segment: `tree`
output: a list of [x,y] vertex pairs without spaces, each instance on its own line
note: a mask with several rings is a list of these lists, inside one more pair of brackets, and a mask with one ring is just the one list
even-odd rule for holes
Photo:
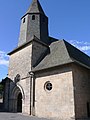
[[2,83],[0,83],[0,98],[4,97],[3,96],[3,93],[4,87]]
[[0,92],[4,91],[3,90],[3,86],[0,82]]

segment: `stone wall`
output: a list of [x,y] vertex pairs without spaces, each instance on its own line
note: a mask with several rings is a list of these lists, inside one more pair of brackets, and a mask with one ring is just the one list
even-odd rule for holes
[[9,81],[7,80],[5,84],[4,95],[4,107],[5,111],[9,111],[9,100],[8,102],[9,98],[9,89],[10,85],[9,87]]
[[29,14],[31,15],[28,15],[28,19],[27,30],[27,41],[28,41],[35,35],[39,40],[40,38],[40,15],[36,14],[35,15],[35,20],[32,20],[32,18],[33,14]]
[[[22,106],[22,112],[24,113],[28,113],[29,115],[30,111],[30,78],[27,78],[29,73],[27,72],[31,71],[31,62],[32,48],[32,44],[29,44],[29,45],[18,51],[10,56],[9,68],[8,77],[13,81],[10,85],[10,90],[9,95],[10,93],[10,97],[9,100],[10,98],[10,103],[8,104],[12,104],[9,109],[11,110],[9,111],[16,111],[15,108],[12,108],[13,106],[14,97],[13,99],[14,94],[11,99],[12,92],[15,86],[14,84],[14,80],[17,74],[21,75],[20,76],[20,81],[18,83],[19,87],[20,85],[22,89],[23,89],[25,98],[23,99],[22,100],[23,105],[22,103],[23,108]],[[18,96],[18,93],[17,94]]]
[[[48,39],[48,19],[45,15],[35,14],[29,14],[27,15],[21,19],[20,35],[19,38],[18,46],[19,46],[25,43],[26,42],[28,42],[34,35],[39,39],[41,39],[39,40],[45,42],[43,43],[48,43],[49,42]],[[34,15],[35,19],[33,20],[32,18]]]
[[28,25],[27,27],[28,21],[28,15],[26,16],[25,17],[21,19],[21,23],[20,32],[18,46],[19,46],[25,43],[26,42],[27,34],[27,29]]
[[[64,67],[62,68],[62,67],[55,70],[50,71],[49,69],[49,71],[45,71],[40,73],[42,75],[39,75],[39,72],[36,76],[35,87],[35,115],[39,117],[54,118],[67,119],[71,119],[73,118],[75,114],[74,109],[74,101],[73,84],[72,71],[70,67]],[[49,91],[45,89],[45,84],[48,80],[49,81],[52,83],[52,89],[53,90]]]
[[18,73],[20,75],[21,79],[27,77],[28,72],[31,71],[31,62],[32,48],[32,44],[28,46],[27,46],[24,48],[15,53],[10,56],[9,67],[8,77],[13,80],[14,80],[14,79]]
[[[30,79],[29,72],[31,71],[32,67],[32,65],[36,64],[36,63],[40,57],[44,55],[46,50],[47,50],[47,46],[44,45],[38,42],[34,41],[33,42],[22,49],[21,49],[10,56],[9,67],[8,77],[10,78],[12,82],[10,83],[9,94],[10,97],[9,104],[11,104],[13,105],[10,105],[9,110],[10,111],[16,112],[17,107],[14,108],[13,102],[15,98],[13,98],[14,94],[14,92],[12,97],[12,92],[15,87],[16,87],[15,82],[15,78],[18,73],[20,76],[20,80],[17,84],[19,85],[21,92],[23,89],[24,95],[24,99],[22,99],[22,112],[25,113],[30,114]],[[6,101],[8,104],[8,100],[6,97]],[[16,98],[17,100],[18,92],[17,94]],[[33,47],[32,45],[33,43]]]
[[[22,113],[30,114],[30,77],[27,78],[22,80],[18,83],[18,87],[19,86],[23,87],[20,89],[22,94],[22,109]],[[22,90],[21,91],[21,89],[22,89]],[[22,93],[22,92],[23,92],[24,93]]]
[[75,100],[75,108],[76,118],[87,118],[88,117],[87,114],[87,102],[89,102],[90,104],[90,75],[89,70],[79,66],[80,65],[73,65],[73,72],[74,82],[74,86]]
[[40,61],[40,59],[41,61],[43,57],[44,58],[46,54],[45,54],[48,49],[49,51],[49,47],[45,45],[34,40],[32,43],[32,62],[31,60],[32,67],[35,67]]

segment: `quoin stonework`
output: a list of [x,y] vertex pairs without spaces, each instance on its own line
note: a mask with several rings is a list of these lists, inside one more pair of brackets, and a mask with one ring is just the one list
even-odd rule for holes
[[13,112],[20,112],[34,116],[49,118],[65,120],[72,120],[86,118],[90,117],[90,57],[85,54],[76,48],[66,41],[64,40],[60,40],[53,38],[49,36],[48,27],[48,18],[45,14],[38,0],[33,0],[29,8],[26,13],[22,16],[21,21],[20,34],[18,43],[17,47],[8,54],[10,56],[8,76],[7,77],[4,81],[5,81],[4,102],[4,108],[6,111]]

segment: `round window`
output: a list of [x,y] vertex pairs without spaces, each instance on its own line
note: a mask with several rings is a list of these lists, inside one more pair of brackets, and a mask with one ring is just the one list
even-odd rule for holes
[[50,83],[49,81],[45,83],[45,90],[49,90],[48,91],[52,90],[52,83]]

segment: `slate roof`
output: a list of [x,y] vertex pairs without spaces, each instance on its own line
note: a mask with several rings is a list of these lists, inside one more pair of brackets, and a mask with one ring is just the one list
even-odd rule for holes
[[[32,41],[36,41],[40,43],[41,44],[42,44],[48,47],[48,45],[41,41],[34,35],[35,36],[32,36],[30,40],[27,42],[26,42],[23,44],[17,47],[12,51],[7,54],[10,55],[11,55],[16,52],[30,44]],[[54,41],[56,41],[56,39],[51,40],[53,39],[51,37],[49,38],[50,40],[49,44]]]
[[32,71],[36,71],[50,68],[66,64],[75,62],[78,63],[83,66],[89,69],[90,69],[90,57],[85,54],[70,44],[64,40],[61,40],[51,43],[50,48],[50,53],[48,53],[40,63],[34,68],[33,69]]
[[27,12],[26,11],[26,15],[28,13],[40,13],[45,15],[45,14],[38,0],[33,0]]
[[[27,42],[26,42],[23,44],[17,47],[12,51],[7,54],[10,55],[18,51],[23,48],[29,44],[33,41],[35,40],[36,41],[48,47],[48,45],[40,40],[34,35],[35,36],[32,36],[30,40]],[[49,45],[53,42],[57,41],[57,39],[50,37],[49,37],[48,41],[49,39],[48,43]]]

